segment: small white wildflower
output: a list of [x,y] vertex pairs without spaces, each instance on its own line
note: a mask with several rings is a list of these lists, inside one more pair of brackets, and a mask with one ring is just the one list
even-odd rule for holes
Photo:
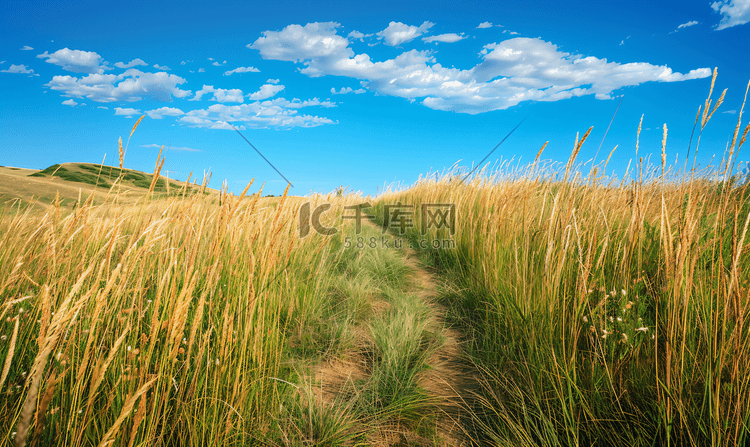
[[131,346],[128,346],[127,349],[127,351],[131,351]]
[[591,294],[593,290],[592,289],[588,289],[587,293],[590,294]]
[[149,303],[151,303],[153,301],[149,299],[149,300],[146,301]]
[[19,309],[19,314],[24,313],[24,309],[22,308]]
[[610,323],[611,322],[615,321],[614,320],[614,319],[611,315],[609,318]]
[[78,414],[82,414],[82,410],[78,410]]
[[7,338],[7,336],[6,335],[2,335],[1,337],[0,335],[0,340],[1,340],[5,341]]
[[617,317],[617,321],[620,322],[622,322],[623,321],[621,317]]
[[16,433],[15,431],[11,433],[11,439],[14,439],[17,433],[17,431]]
[[584,323],[588,323],[588,319],[587,316],[583,316],[583,321]]
[[187,339],[185,338],[183,338],[182,342],[183,344],[187,344]]
[[605,336],[611,333],[605,329],[607,328],[603,328],[602,331],[602,332]]
[[220,363],[219,359],[218,358],[215,360],[215,364],[218,366]]
[[621,292],[622,296],[627,296],[627,294],[626,290],[622,289]]
[[648,332],[649,328],[644,326],[641,327],[636,329],[635,330],[635,331]]

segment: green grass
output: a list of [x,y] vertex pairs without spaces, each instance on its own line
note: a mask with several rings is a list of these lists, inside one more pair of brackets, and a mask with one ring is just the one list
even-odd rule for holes
[[69,170],[57,164],[35,173],[29,175],[32,177],[42,177],[55,176],[71,182],[82,183],[106,188],[110,188],[111,184],[104,178],[91,173],[75,172]]
[[[382,217],[384,205],[399,202],[416,206],[415,222],[419,222],[421,203],[455,203],[459,217],[453,250],[425,250],[422,255],[441,272],[448,285],[441,300],[450,310],[450,320],[461,328],[467,339],[466,348],[482,375],[482,389],[473,407],[473,438],[484,444],[568,446],[573,445],[744,445],[750,436],[750,318],[746,304],[750,283],[748,240],[750,190],[728,174],[737,167],[721,165],[718,172],[680,172],[681,167],[661,168],[637,165],[638,171],[657,174],[611,183],[593,170],[573,180],[575,165],[575,154],[562,172],[549,172],[532,163],[525,170],[486,172],[464,183],[453,172],[442,178],[420,181],[409,189],[381,196],[374,209]],[[428,239],[448,238],[445,230],[430,229]],[[417,227],[406,235],[413,241],[421,237]],[[731,149],[734,154],[745,141],[739,137]],[[734,134],[741,135],[748,130],[738,123]]]

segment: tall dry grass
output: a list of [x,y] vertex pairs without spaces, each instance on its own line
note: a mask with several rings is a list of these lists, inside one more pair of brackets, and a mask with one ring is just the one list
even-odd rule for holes
[[[740,113],[732,143],[720,168],[710,173],[666,165],[667,129],[665,124],[660,167],[645,165],[636,145],[636,165],[626,178],[619,181],[599,175],[600,164],[583,177],[575,160],[589,133],[578,139],[566,166],[541,166],[537,160],[525,167],[485,172],[464,183],[456,172],[425,178],[406,190],[387,193],[378,199],[378,213],[384,213],[384,205],[399,202],[415,205],[415,222],[420,223],[420,204],[454,203],[457,211],[456,249],[427,250],[430,260],[452,278],[455,288],[443,297],[470,341],[468,347],[483,374],[483,390],[473,408],[477,438],[499,445],[535,444],[540,445],[743,445],[750,434],[750,327],[748,320],[750,285],[747,231],[750,220],[749,185],[736,182],[736,160],[750,127],[743,127]],[[698,116],[697,152],[701,133],[724,98],[724,92],[713,108],[710,94]],[[450,237],[446,230],[431,228],[428,237],[436,240]],[[408,235],[413,241],[421,237],[416,227]]]
[[298,210],[302,200],[333,205],[324,224],[330,225],[355,198],[330,197],[263,199],[259,193],[246,196],[249,185],[239,198],[228,193],[185,195],[185,189],[173,197],[144,200],[133,206],[117,206],[116,185],[105,203],[94,206],[91,199],[82,201],[71,214],[52,207],[41,217],[23,209],[3,216],[0,221],[0,357],[3,366],[0,400],[0,438],[17,445],[251,445],[274,435],[285,395],[294,391],[292,373],[284,365],[286,333],[298,306],[327,292],[331,278],[328,266],[338,254],[330,249],[328,237],[298,237]]

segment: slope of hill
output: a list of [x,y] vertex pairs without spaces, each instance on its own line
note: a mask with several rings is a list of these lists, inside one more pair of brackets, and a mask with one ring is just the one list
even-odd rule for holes
[[[0,167],[0,209],[5,208],[33,205],[34,210],[43,210],[52,204],[58,194],[61,206],[70,210],[80,198],[84,200],[93,194],[96,201],[104,201],[119,176],[116,189],[122,203],[132,203],[147,194],[154,175],[138,171],[86,163],[65,163],[54,165],[42,170],[37,170],[9,167]],[[154,188],[154,193],[158,195],[175,194],[183,188],[184,182],[169,180],[169,192],[166,177],[160,176]],[[188,185],[188,191],[198,191],[197,186]]]

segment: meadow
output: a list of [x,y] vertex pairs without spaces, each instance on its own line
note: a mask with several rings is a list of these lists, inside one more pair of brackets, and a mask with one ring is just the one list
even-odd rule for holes
[[[0,219],[0,438],[4,445],[126,446],[241,445],[743,445],[750,435],[749,257],[746,240],[750,220],[749,185],[733,174],[750,126],[742,128],[742,111],[723,164],[709,173],[690,166],[668,166],[666,125],[660,166],[645,166],[635,147],[635,165],[620,181],[603,175],[609,159],[583,172],[577,157],[591,130],[579,137],[566,165],[543,164],[543,147],[530,165],[483,170],[465,179],[459,170],[426,177],[406,189],[386,192],[375,198],[343,193],[302,197],[263,198],[261,193],[236,195],[199,184],[160,182],[161,155],[152,175],[123,170],[123,160],[104,177],[99,165],[59,166],[39,175],[95,187],[64,208],[58,197],[35,209],[32,200],[3,202]],[[422,204],[454,204],[454,227],[383,232],[377,225],[388,221],[390,204],[414,204],[414,222],[421,222]],[[306,202],[313,208],[330,203],[321,223],[338,229],[337,234],[300,236],[300,210]],[[712,90],[697,116],[693,151],[700,151],[700,135],[725,97],[713,101]],[[371,201],[376,221],[357,230],[349,207]],[[126,181],[143,192],[122,201]],[[360,237],[391,244],[351,244]],[[415,249],[393,247],[399,237]]]

